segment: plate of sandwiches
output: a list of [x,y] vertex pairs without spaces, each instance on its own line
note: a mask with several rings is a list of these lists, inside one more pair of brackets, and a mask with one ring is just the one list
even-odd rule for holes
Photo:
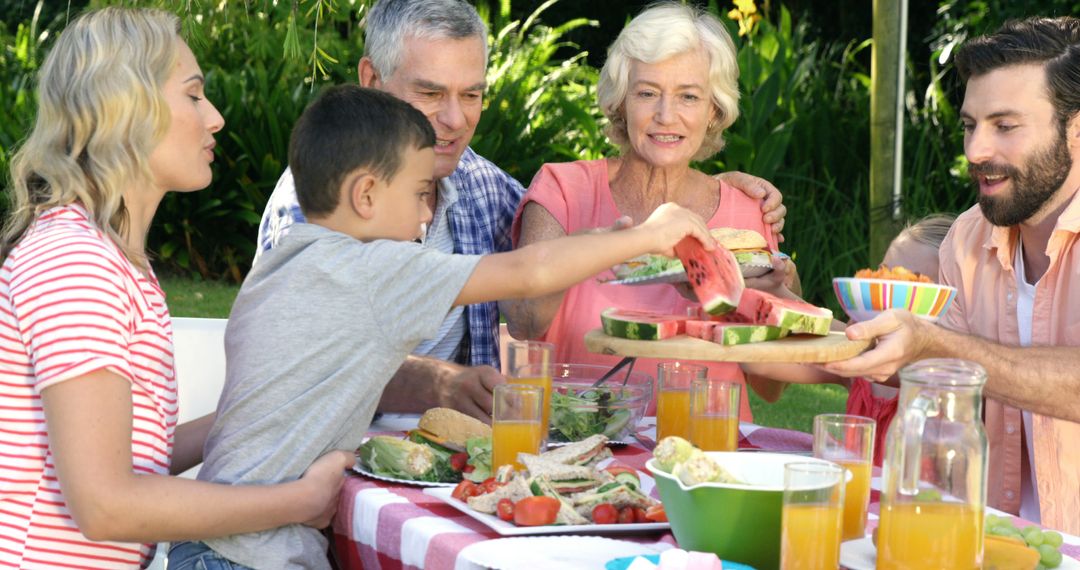
[[[773,270],[771,256],[766,239],[757,231],[731,228],[713,228],[710,232],[718,244],[730,250],[734,255],[744,278],[759,277]],[[615,278],[604,282],[608,284],[621,285],[642,285],[687,282],[688,278],[680,260],[658,255],[649,254],[633,258],[612,268]]]
[[[666,522],[653,522],[610,524],[597,524],[592,521],[593,508],[602,504],[610,504],[617,509],[628,507],[647,509],[658,505],[659,501],[649,495],[642,482],[653,482],[639,475],[637,483],[621,475],[617,478],[608,471],[596,467],[611,456],[605,435],[594,436],[538,455],[520,453],[519,460],[527,469],[517,472],[509,465],[498,467],[495,480],[504,484],[490,493],[469,497],[464,502],[452,496],[453,490],[445,488],[428,488],[424,493],[440,499],[504,536],[551,534],[651,532],[669,530],[670,524]],[[504,498],[516,503],[524,498],[539,495],[551,497],[560,501],[554,524],[539,526],[518,526],[496,517],[497,504]]]

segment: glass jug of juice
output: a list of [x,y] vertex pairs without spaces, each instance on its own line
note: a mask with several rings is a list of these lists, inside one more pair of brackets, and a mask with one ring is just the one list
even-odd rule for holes
[[982,567],[984,513],[986,498],[987,444],[981,416],[981,391],[986,379],[986,372],[976,363],[955,359],[930,359],[911,364],[900,371],[901,388],[897,414],[888,432],[885,447],[876,569],[933,570],[976,570]]

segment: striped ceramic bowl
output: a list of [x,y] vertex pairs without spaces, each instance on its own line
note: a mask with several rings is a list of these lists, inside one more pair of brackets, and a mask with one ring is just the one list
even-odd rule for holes
[[843,309],[853,321],[862,321],[869,320],[883,311],[891,308],[905,309],[917,316],[934,322],[946,312],[957,292],[954,287],[929,283],[865,278],[838,277],[833,279],[833,287],[838,300]]

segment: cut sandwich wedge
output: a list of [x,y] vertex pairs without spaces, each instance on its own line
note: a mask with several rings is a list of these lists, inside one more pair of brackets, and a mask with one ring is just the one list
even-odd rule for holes
[[531,477],[544,477],[548,479],[552,488],[559,493],[567,494],[579,492],[599,486],[602,482],[597,476],[595,469],[579,465],[568,465],[548,460],[542,457],[529,454],[521,453],[518,458],[528,471]]
[[602,434],[596,434],[577,442],[570,443],[539,455],[539,457],[549,462],[571,465],[591,466],[606,458],[611,457],[611,451],[607,448],[608,438]]

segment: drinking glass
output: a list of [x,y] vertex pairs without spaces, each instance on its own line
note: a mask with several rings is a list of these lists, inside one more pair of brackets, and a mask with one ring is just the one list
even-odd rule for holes
[[662,362],[658,364],[657,429],[657,441],[668,436],[675,436],[690,439],[689,423],[690,401],[690,388],[693,380],[706,378],[707,368],[701,365],[676,362]]
[[535,454],[539,453],[542,441],[542,407],[543,389],[533,386],[509,384],[495,386],[494,393],[492,432],[492,465],[493,471],[499,466],[513,463],[517,469],[525,468],[517,460],[518,453],[522,452]]
[[865,526],[870,495],[876,423],[873,419],[859,416],[839,414],[821,414],[814,417],[813,446],[814,457],[832,461],[853,474],[846,484],[844,510],[843,540],[862,539],[865,535]]
[[785,464],[781,538],[781,570],[833,570],[839,567],[839,558],[843,513],[844,478],[845,470],[836,464],[828,462],[795,462]]
[[739,431],[739,401],[741,388],[740,384],[712,379],[697,379],[692,382],[690,393],[690,441],[697,447],[704,451],[736,451]]
[[542,418],[542,439],[547,440],[547,433],[550,428],[550,402],[552,394],[552,357],[554,349],[554,344],[540,341],[513,341],[508,344],[509,375],[508,382],[512,384],[529,385],[543,389],[542,404],[543,411]]

